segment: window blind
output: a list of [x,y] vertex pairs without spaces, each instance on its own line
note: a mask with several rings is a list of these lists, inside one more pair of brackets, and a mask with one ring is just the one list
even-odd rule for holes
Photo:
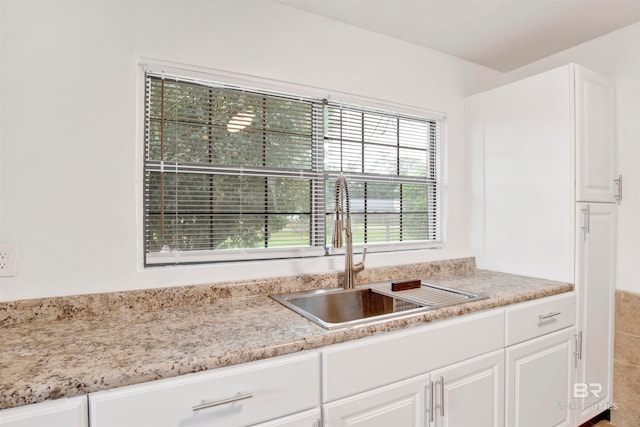
[[322,171],[322,106],[319,102],[248,91],[237,88],[147,73],[146,79],[145,231],[146,264],[213,261],[222,259],[287,257],[318,254],[323,242],[324,185]]
[[[439,183],[439,159],[440,121],[413,117],[350,106],[329,103],[325,108],[325,130],[326,170],[330,179],[342,172],[346,174],[350,182],[352,222],[354,244],[385,247],[391,245],[413,243],[437,243],[441,241]],[[329,196],[327,200],[327,216],[335,209],[335,200]],[[328,179],[327,184],[327,193],[332,194],[335,188],[334,180]],[[327,236],[331,236],[333,223],[327,220]]]
[[331,240],[333,222],[327,217],[335,214],[335,180],[342,171],[349,179],[354,243],[378,250],[430,247],[441,242],[441,209],[439,148],[441,121],[387,112],[331,102],[154,72],[145,75],[144,235],[145,265],[162,265],[236,260],[316,256],[332,253]]

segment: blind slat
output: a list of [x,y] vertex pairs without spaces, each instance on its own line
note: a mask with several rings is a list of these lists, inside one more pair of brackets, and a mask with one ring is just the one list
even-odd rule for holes
[[440,241],[439,145],[440,121],[332,104],[323,101],[191,79],[147,73],[146,84],[144,215],[146,265],[156,264],[297,256],[317,256],[329,245],[334,209],[333,186],[340,170],[347,172],[351,188],[354,243],[403,248],[434,244]]

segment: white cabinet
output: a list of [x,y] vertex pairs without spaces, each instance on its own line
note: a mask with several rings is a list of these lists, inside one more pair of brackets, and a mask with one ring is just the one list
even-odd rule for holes
[[576,294],[571,292],[542,299],[520,303],[505,308],[505,339],[508,346],[506,352],[507,365],[506,370],[506,426],[553,426],[560,425],[571,426],[574,420],[572,395],[578,352],[574,326],[576,319]]
[[323,402],[328,402],[428,372],[434,369],[481,355],[504,347],[504,315],[502,310],[492,310],[435,322],[424,326],[336,345],[322,350],[323,372]]
[[404,426],[420,427],[426,425],[426,410],[425,405],[429,375],[422,375],[411,379],[398,382],[323,405],[323,417],[325,426],[337,427],[342,426],[362,426],[373,427]]
[[507,373],[506,390],[506,425],[513,427],[566,426],[573,425],[571,405],[574,379],[575,347],[575,327],[566,329],[507,348],[506,353],[506,369]]
[[95,393],[89,395],[91,427],[115,426],[119,427],[130,426],[176,426],[181,425],[202,426],[215,424],[229,426],[239,425],[244,426],[272,420],[318,407],[320,399],[320,366],[318,354],[312,351],[200,373]]
[[438,368],[462,361],[500,349],[504,348],[504,310],[491,310],[440,321],[400,331],[335,345],[322,350],[322,374],[323,402],[329,402],[429,372]]
[[391,426],[472,427],[476,426],[493,427],[500,427],[504,425],[504,349],[425,374],[328,403],[323,406],[324,420],[326,426],[351,426],[384,427]]
[[577,221],[582,231],[577,237],[577,282],[581,285],[578,289],[579,316],[578,320],[579,338],[579,356],[576,397],[576,406],[578,413],[577,423],[584,422],[610,407],[612,402],[613,335],[615,283],[616,235],[616,206],[611,204],[591,203],[578,203]]
[[575,220],[576,202],[616,202],[618,193],[618,177],[616,169],[616,146],[614,138],[614,91],[612,81],[572,63],[474,96],[466,100],[465,131],[472,155],[471,165],[473,184],[473,245],[478,252],[478,264],[480,268],[568,282],[576,280],[574,266],[576,225]]
[[504,349],[489,354],[432,372],[431,377],[432,390],[431,408],[433,423],[433,427],[471,427],[475,426],[494,427],[504,426]]
[[[577,381],[602,384],[602,395],[579,400],[577,422],[584,421],[607,409],[611,399],[611,345],[613,334],[613,301],[615,289],[615,202],[621,199],[621,177],[617,176],[615,135],[614,84],[609,80],[574,63],[468,98],[466,105],[466,132],[472,154],[473,192],[473,246],[477,252],[479,268],[574,283],[578,297],[577,314],[577,334],[582,340]],[[591,211],[590,227],[583,220]]]
[[575,71],[576,127],[576,201],[615,203],[618,192],[615,133],[615,101],[614,84],[608,79],[582,67],[576,66]]
[[87,396],[78,396],[80,397],[65,398],[12,408],[0,411],[0,427],[6,427],[88,427]]
[[570,67],[563,67],[477,95],[468,101],[466,113],[467,135],[476,137],[472,141],[474,184],[473,188],[475,237],[474,247],[478,248],[478,266],[484,269],[569,282],[573,282],[574,274],[573,268],[574,236],[573,224],[574,198],[574,150],[572,117],[573,103]]
[[453,426],[502,426],[504,417],[504,310],[498,309],[441,321],[402,331],[333,346],[323,350],[323,419],[326,426]]

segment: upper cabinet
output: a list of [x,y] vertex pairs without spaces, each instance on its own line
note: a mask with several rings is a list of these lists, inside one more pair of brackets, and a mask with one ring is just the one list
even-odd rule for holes
[[573,215],[575,170],[574,166],[573,87],[571,67],[565,66],[479,94],[467,100],[465,115],[467,136],[472,154],[473,228],[474,246],[480,268],[573,283]]
[[471,155],[472,223],[472,243],[480,268],[574,283],[575,236],[575,202],[615,202],[619,189],[615,158],[614,127],[614,88],[610,81],[578,65],[570,64],[471,97],[466,100],[465,129]]
[[614,82],[580,66],[574,66],[575,91],[576,131],[576,200],[580,202],[600,202],[611,203],[616,202],[620,187],[616,170],[615,120],[614,116],[615,102]]

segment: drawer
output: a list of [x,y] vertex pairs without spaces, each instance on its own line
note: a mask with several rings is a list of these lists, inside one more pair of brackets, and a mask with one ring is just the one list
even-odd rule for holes
[[0,427],[34,427],[38,426],[57,427],[88,427],[88,420],[87,399],[85,395],[75,397],[52,400],[1,410],[0,411]]
[[[207,425],[242,426],[263,422],[298,412],[318,407],[320,395],[320,365],[318,353],[313,351],[225,368],[100,392],[89,394],[90,425],[94,427],[117,426],[203,426]],[[204,408],[194,409],[201,404]]]
[[504,313],[501,308],[480,313],[466,315],[404,330],[332,346],[322,350],[323,402],[329,402],[429,372],[431,370],[504,348]]
[[505,308],[505,341],[507,346],[515,344],[556,331],[575,325],[576,321],[576,296],[574,292],[571,292],[518,304]]

